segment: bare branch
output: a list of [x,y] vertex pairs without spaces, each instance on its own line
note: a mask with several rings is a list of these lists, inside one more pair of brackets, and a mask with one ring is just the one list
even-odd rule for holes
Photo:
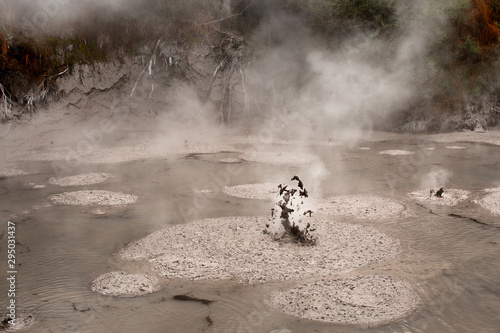
[[252,4],[250,4],[244,8],[240,13],[234,14],[223,18],[208,22],[200,24],[201,25],[207,25],[223,21],[224,20],[228,19],[233,17],[242,15]]

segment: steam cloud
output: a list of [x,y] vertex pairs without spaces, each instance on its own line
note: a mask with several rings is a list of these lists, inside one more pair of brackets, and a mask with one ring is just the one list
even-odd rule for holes
[[377,38],[379,34],[378,30],[368,29],[349,36],[335,45],[323,46],[324,42],[316,40],[301,24],[300,19],[281,14],[274,14],[269,23],[261,27],[261,39],[269,39],[270,46],[264,57],[251,68],[252,82],[256,87],[259,83],[263,90],[257,92],[258,97],[267,98],[271,114],[281,108],[298,118],[294,121],[300,124],[300,131],[294,134],[302,137],[332,134],[339,128],[365,129],[380,128],[389,117],[408,110],[415,100],[425,96],[425,90],[430,86],[426,80],[435,72],[435,63],[422,63],[436,37],[436,30],[441,31],[447,24],[442,13],[446,12],[452,5],[448,0],[437,5],[430,1],[423,1],[416,3],[400,2],[397,12],[398,25],[402,31],[397,42]]
[[436,190],[447,185],[448,181],[452,175],[452,172],[443,168],[437,167],[433,167],[431,171],[422,178],[421,183],[421,188],[428,189],[432,189]]
[[[293,135],[303,138],[315,134],[330,134],[333,128],[347,127],[369,129],[384,123],[389,116],[407,109],[414,98],[423,92],[419,91],[432,65],[423,66],[419,61],[427,52],[435,36],[434,30],[441,29],[445,23],[442,14],[454,7],[454,1],[442,1],[437,4],[429,0],[416,2],[398,1],[396,12],[402,37],[397,43],[381,40],[376,26],[342,38],[336,37],[336,45],[323,46],[324,41],[316,40],[307,29],[300,18],[278,12],[266,13],[255,39],[268,44],[247,68],[250,88],[254,103],[252,110],[261,119],[252,121],[259,122],[267,120],[276,112],[284,112],[295,117],[294,122],[300,124],[301,130]],[[124,17],[141,19],[141,15],[155,6],[155,1],[112,0],[103,2],[95,0],[74,1],[66,0],[50,0],[44,1],[22,0],[10,3],[10,9],[20,25],[33,31],[59,29],[63,23],[92,21],[97,14],[100,20],[113,19],[115,14]],[[212,1],[222,8],[228,8],[228,1]],[[96,29],[106,27],[99,24]],[[252,3],[255,8],[260,3]]]

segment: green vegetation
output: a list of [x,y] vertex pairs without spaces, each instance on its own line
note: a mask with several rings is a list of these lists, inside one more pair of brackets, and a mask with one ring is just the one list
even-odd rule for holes
[[[500,117],[495,107],[500,103],[500,82],[495,74],[500,53],[500,0],[454,0],[432,1],[388,0],[233,0],[229,13],[222,6],[228,2],[218,0],[158,0],[124,1],[119,5],[106,4],[86,6],[85,1],[66,4],[53,9],[54,15],[47,15],[43,25],[37,19],[37,5],[23,6],[8,0],[0,0],[0,96],[4,105],[14,102],[31,108],[51,93],[55,77],[66,71],[71,71],[76,64],[101,62],[135,55],[140,47],[153,44],[159,39],[188,44],[206,40],[211,32],[218,29],[243,37],[245,45],[272,45],[275,41],[270,38],[261,44],[256,43],[262,25],[269,24],[277,13],[287,13],[300,18],[308,30],[334,51],[344,47],[346,41],[362,36],[382,43],[385,54],[395,53],[400,42],[408,37],[409,31],[425,31],[428,44],[422,54],[415,55],[412,61],[418,89],[427,92],[409,106],[408,111],[402,118],[402,123],[412,122],[405,130],[429,129],[433,130],[448,129],[441,120],[470,112],[480,125],[485,127],[495,125]],[[450,126],[473,127],[477,125],[458,125],[454,122]],[[5,111],[0,119],[8,118]]]
[[[8,105],[15,103],[25,106],[28,111],[32,111],[35,105],[43,102],[53,89],[54,80],[62,73],[71,72],[75,64],[89,64],[117,59],[134,55],[140,47],[154,43],[160,39],[186,43],[205,38],[208,30],[203,23],[212,21],[221,15],[212,3],[200,0],[171,0],[167,1],[155,0],[146,0],[135,2],[124,2],[119,8],[103,3],[73,8],[68,4],[43,10],[35,4],[23,7],[14,1],[0,0],[0,98]],[[5,107],[0,114],[0,120],[4,121],[10,117]],[[210,28],[219,27],[215,22]],[[41,16],[45,21],[39,22]],[[50,14],[51,9],[56,13]]]

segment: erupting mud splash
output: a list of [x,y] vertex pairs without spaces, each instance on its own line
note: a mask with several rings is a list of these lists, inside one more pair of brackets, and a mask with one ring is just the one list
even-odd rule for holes
[[[362,1],[142,0],[8,0],[0,1],[0,56],[4,70],[0,73],[0,182],[0,242],[13,237],[3,227],[7,220],[15,222],[18,278],[18,328],[28,332],[245,332],[282,333],[317,332],[366,332],[372,326],[387,325],[373,330],[382,333],[497,332],[500,325],[499,187],[500,133],[484,130],[499,123],[499,80],[483,70],[498,69],[499,24],[498,4],[490,0],[460,1]],[[315,198],[272,184],[296,174],[302,176]],[[438,129],[467,128],[472,132],[420,135],[408,133]],[[371,132],[374,127],[402,131],[406,134]],[[280,199],[273,208],[268,198]],[[0,277],[2,294],[7,280]]]
[[[128,304],[119,301],[124,297],[139,308],[148,307],[139,315],[148,317],[151,307],[163,310],[168,306],[185,315],[185,308],[191,309],[192,302],[170,303],[171,293],[199,295],[208,284],[218,291],[208,290],[206,299],[215,300],[210,306],[211,311],[228,299],[226,295],[218,297],[219,288],[263,288],[254,295],[263,303],[262,307],[284,322],[304,325],[304,331],[324,325],[346,324],[367,327],[389,324],[394,328],[402,317],[419,318],[425,315],[430,299],[425,293],[416,294],[416,282],[425,292],[428,284],[441,286],[440,279],[448,277],[441,272],[458,269],[452,264],[471,251],[458,247],[450,250],[450,258],[431,257],[431,264],[417,262],[413,258],[420,249],[420,240],[426,246],[434,246],[436,239],[427,242],[427,238],[442,231],[448,237],[456,229],[439,230],[442,225],[448,223],[461,231],[434,252],[444,251],[457,241],[461,243],[460,232],[466,230],[468,234],[484,233],[487,243],[475,242],[487,254],[495,249],[495,240],[489,229],[476,230],[472,221],[498,214],[498,187],[480,191],[461,184],[462,190],[444,188],[438,197],[439,186],[454,184],[460,171],[452,165],[431,160],[418,176],[389,193],[387,184],[369,191],[363,187],[365,194],[337,195],[311,201],[313,214],[309,221],[318,238],[314,246],[304,246],[284,240],[276,240],[263,232],[270,216],[240,216],[251,213],[247,206],[267,212],[271,206],[268,200],[244,200],[280,197],[278,184],[248,182],[259,180],[260,172],[268,179],[284,170],[301,175],[315,169],[306,163],[276,164],[267,161],[237,164],[245,171],[227,180],[228,184],[244,184],[231,186],[221,184],[207,197],[212,205],[200,209],[198,213],[222,216],[230,211],[236,216],[180,222],[173,205],[169,206],[170,220],[157,219],[165,213],[160,207],[179,197],[183,205],[198,205],[193,188],[204,185],[198,166],[224,168],[225,158],[239,153],[210,154],[205,152],[196,158],[177,158],[173,160],[155,160],[152,155],[145,161],[110,166],[82,165],[74,175],[56,178],[54,174],[15,174],[5,179],[5,184],[34,184],[45,186],[34,191],[23,189],[41,203],[49,197],[55,205],[39,205],[32,208],[37,215],[56,214],[60,211],[75,219],[75,228],[83,228],[95,219],[105,236],[84,241],[105,244],[120,231],[123,237],[102,251],[101,257],[111,255],[121,248],[112,272],[99,275],[109,270],[109,259],[97,264],[80,282],[68,281],[68,286],[80,283],[98,299],[97,305],[83,306],[84,312],[73,310],[79,316],[98,309],[110,316],[121,307],[128,310]],[[363,175],[381,179],[380,172],[395,165],[395,159],[355,149],[346,150],[347,159],[355,154],[356,159],[347,162],[353,175],[340,170],[343,180],[334,174],[325,178],[321,188],[356,193],[357,187],[359,158],[370,159],[371,166],[381,162],[381,168],[362,170]],[[334,153],[333,148],[321,146],[315,153],[317,159],[327,161]],[[430,216],[417,202],[453,206],[452,211],[432,207],[434,211]],[[53,193],[65,186],[95,186],[95,190]],[[392,145],[370,143],[371,150],[382,151]],[[467,218],[467,207],[473,207],[483,215]],[[211,312],[212,328],[216,328],[221,319]],[[132,174],[141,174],[141,182],[133,182]],[[66,252],[74,248],[77,237],[71,241]],[[277,327],[269,324],[264,331],[270,332]],[[49,164],[42,161],[33,167],[45,167]],[[438,224],[433,219],[435,214],[441,214]],[[470,148],[454,155],[472,153]],[[48,223],[38,223],[37,228],[48,227]],[[451,170],[439,169],[434,165],[443,165]],[[417,243],[413,238],[413,233],[420,235]],[[334,169],[336,164],[330,160],[328,166]],[[99,262],[91,254],[89,262]],[[285,155],[272,155],[277,161]],[[20,163],[19,170],[30,170]],[[478,205],[467,201],[471,196]],[[238,200],[231,199],[225,195],[237,196]],[[78,250],[77,262],[83,258]],[[436,152],[447,148],[436,146]],[[123,184],[113,179],[130,181]],[[106,305],[118,302],[118,307]],[[424,309],[424,315],[414,309]],[[35,313],[43,318],[48,314]],[[83,298],[78,304],[87,304]],[[415,187],[423,190],[411,192]],[[137,216],[141,216],[139,228]],[[149,236],[135,240],[151,232]]]

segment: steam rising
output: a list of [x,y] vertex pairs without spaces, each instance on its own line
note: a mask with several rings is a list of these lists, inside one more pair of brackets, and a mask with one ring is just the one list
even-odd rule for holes
[[422,178],[421,183],[421,188],[426,189],[432,189],[436,190],[441,187],[445,187],[452,175],[452,172],[443,168],[437,167],[433,167],[431,171]]
[[[251,134],[267,133],[265,143],[272,143],[275,138],[293,139],[299,141],[310,139],[325,140],[330,137],[341,140],[347,130],[351,134],[383,125],[389,117],[406,110],[421,92],[418,88],[429,71],[420,65],[420,60],[426,55],[435,35],[434,30],[446,24],[435,13],[438,6],[440,14],[452,5],[450,0],[436,4],[429,0],[417,2],[401,1],[396,17],[402,21],[395,23],[404,31],[398,41],[385,41],[377,27],[358,31],[350,35],[336,36],[331,45],[325,46],[323,40],[319,40],[304,26],[301,18],[280,11],[266,13],[250,42],[255,53],[242,68],[241,77],[245,76],[245,97],[250,103],[244,112],[242,78],[234,90],[234,119],[242,125],[242,132],[251,127]],[[224,133],[216,105],[199,101],[200,92],[205,88],[173,79],[162,85],[161,78],[154,83],[154,95],[164,95],[164,105],[157,99],[158,116],[151,120],[137,125],[139,129],[154,130],[158,150],[169,151],[192,141],[208,142]],[[159,3],[152,0],[115,0],[103,2],[92,0],[79,1],[53,0],[44,2],[23,0],[9,3],[9,8],[22,26],[41,26],[49,32],[68,22],[81,22],[89,28],[95,20],[93,14],[100,12],[100,20],[125,17],[140,21],[146,18],[143,14]],[[329,172],[318,162],[308,169],[309,175],[303,175],[314,191],[319,194],[321,181]],[[432,170],[422,184],[426,187],[443,186],[450,175],[446,170]],[[131,116],[150,114],[148,103],[138,102],[131,112]],[[298,144],[288,148],[297,152],[307,152],[306,146]],[[170,10],[182,1],[171,1],[166,9]],[[211,1],[226,9],[228,1]],[[279,177],[261,181],[277,181]],[[107,26],[99,25],[94,29],[102,29]],[[202,2],[192,1],[194,7]],[[133,118],[126,123],[133,126]],[[151,97],[153,91],[143,94]],[[158,61],[158,67],[165,66]]]
[[[258,125],[269,126],[268,119],[278,112],[283,112],[302,128],[293,137],[305,138],[320,133],[332,134],[334,128],[370,129],[384,124],[388,116],[405,110],[419,94],[416,84],[428,69],[419,67],[418,60],[425,55],[433,41],[435,28],[442,28],[444,23],[441,14],[453,7],[449,0],[435,5],[432,1],[410,2],[400,1],[395,16],[401,20],[397,24],[403,31],[401,40],[396,43],[382,40],[378,27],[370,27],[349,36],[335,36],[336,45],[331,45],[327,48],[308,31],[300,18],[279,11],[266,13],[253,39],[253,46],[257,48],[257,54],[246,69],[249,83],[250,111],[258,118],[244,119],[246,123],[252,122]],[[129,0],[114,0],[103,2],[95,0],[75,1],[64,0],[36,1],[24,0],[9,4],[9,9],[21,24],[33,31],[59,29],[62,23],[77,22],[91,30],[93,22],[127,18],[135,20],[148,19],[146,13],[161,8],[167,11],[175,11],[177,0],[166,5],[150,0],[135,1]],[[228,1],[210,1],[211,7],[228,8]],[[189,5],[197,9],[201,2],[192,0]],[[106,29],[105,25],[98,25],[93,29]],[[183,100],[193,104],[191,96]],[[184,125],[184,116],[176,122]],[[260,3],[252,3],[255,8]],[[191,104],[184,109],[192,109]]]

